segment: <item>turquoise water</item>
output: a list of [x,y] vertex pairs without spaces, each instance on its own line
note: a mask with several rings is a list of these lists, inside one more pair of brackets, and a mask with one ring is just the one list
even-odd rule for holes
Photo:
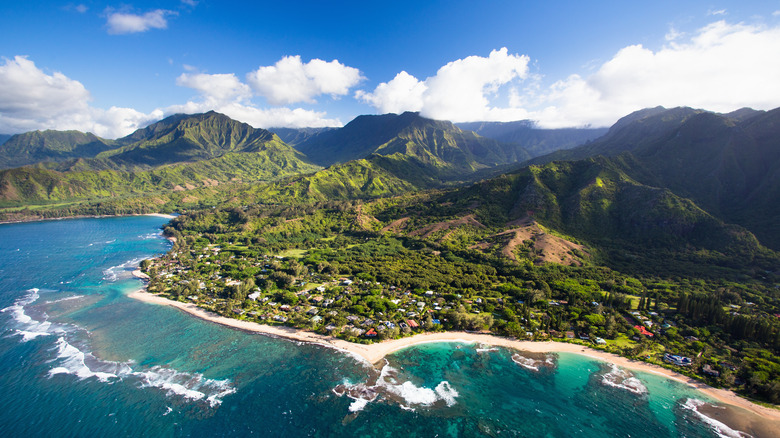
[[423,344],[394,353],[380,372],[350,356],[334,350],[237,331],[198,320],[172,308],[138,302],[125,296],[142,285],[129,274],[141,260],[166,251],[170,244],[159,235],[164,219],[153,217],[83,219],[0,225],[0,366],[0,423],[5,436],[410,436],[478,436],[621,437],[718,436],[696,413],[692,399],[706,400],[686,386],[654,375],[626,372],[577,355],[519,356],[508,350],[461,343]]

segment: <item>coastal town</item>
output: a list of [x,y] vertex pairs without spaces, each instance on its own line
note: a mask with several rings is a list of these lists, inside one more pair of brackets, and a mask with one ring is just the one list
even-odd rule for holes
[[[406,337],[422,333],[440,333],[452,330],[509,335],[512,339],[541,341],[550,340],[578,344],[605,351],[633,357],[717,384],[721,379],[721,371],[731,384],[742,385],[738,366],[713,355],[703,356],[699,339],[693,335],[682,336],[681,329],[668,308],[643,297],[621,297],[618,304],[613,296],[601,296],[612,302],[602,303],[572,296],[536,297],[533,303],[508,295],[414,289],[383,283],[366,275],[342,276],[326,263],[314,264],[306,260],[306,251],[293,250],[274,255],[247,254],[246,249],[227,242],[216,244],[199,241],[189,246],[178,245],[166,255],[142,262],[141,268],[148,276],[147,291],[172,300],[191,304],[224,317],[271,326],[290,327],[362,344]],[[575,322],[569,319],[574,310],[585,314]],[[677,350],[669,350],[672,345],[684,346]],[[679,342],[675,345],[667,340],[676,338]],[[666,338],[667,342],[658,342],[659,338]]]

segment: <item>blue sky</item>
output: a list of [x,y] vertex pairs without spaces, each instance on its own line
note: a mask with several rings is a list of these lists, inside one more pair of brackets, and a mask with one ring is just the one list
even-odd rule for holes
[[577,126],[607,126],[629,112],[649,106],[690,106],[724,112],[747,106],[770,110],[780,104],[780,1],[533,2],[519,1],[401,1],[383,3],[369,1],[249,2],[205,0],[131,1],[127,3],[98,1],[66,2],[47,1],[3,2],[0,6],[0,133],[13,133],[36,129],[79,129],[114,138],[172,113],[216,110],[257,127],[342,125],[359,114],[417,111],[428,117],[458,121],[531,119],[546,127]]

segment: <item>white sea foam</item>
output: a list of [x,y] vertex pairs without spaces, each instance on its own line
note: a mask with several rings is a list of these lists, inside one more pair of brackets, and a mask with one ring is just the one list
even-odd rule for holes
[[75,296],[71,296],[54,300],[46,301],[46,304],[52,304],[67,301],[68,301],[85,298],[84,297],[83,295],[73,295]]
[[132,373],[141,379],[142,387],[152,387],[162,389],[170,396],[177,395],[189,400],[204,400],[213,407],[221,404],[224,397],[237,391],[228,379],[218,380],[205,378],[202,374],[181,372],[170,368],[156,366],[143,372]]
[[688,398],[682,407],[693,412],[697,418],[712,428],[712,429],[720,438],[747,438],[752,436],[746,433],[739,431],[733,429],[721,422],[705,415],[698,410],[699,407],[705,404],[705,402],[701,400]]
[[438,397],[445,402],[448,406],[452,406],[456,403],[456,399],[459,395],[458,391],[453,388],[451,384],[447,381],[442,381],[435,387],[435,391]]
[[521,366],[527,369],[538,372],[540,367],[538,366],[540,361],[530,358],[525,357],[518,354],[513,354],[511,357],[512,361]]
[[353,398],[354,401],[350,404],[349,409],[350,412],[358,412],[363,410],[367,405],[370,401],[370,400],[359,398]]
[[146,240],[157,239],[162,238],[162,233],[160,232],[156,232],[158,233],[149,233],[137,236],[140,238]]
[[51,334],[52,333],[44,332],[37,332],[22,330],[15,330],[15,334],[16,333],[22,336],[22,340],[23,342],[27,342],[41,336],[47,336]]
[[20,327],[15,329],[15,333],[21,335],[23,342],[27,342],[38,337],[65,332],[64,326],[53,324],[47,320],[39,321],[33,318],[25,312],[25,307],[35,302],[39,299],[39,289],[35,288],[27,291],[27,294],[17,299],[14,304],[1,310],[4,313],[8,313]]
[[119,265],[108,268],[103,271],[103,280],[114,282],[117,281],[120,277],[124,278],[128,278],[131,276],[130,271],[137,267],[144,258],[135,258]]
[[602,376],[602,384],[626,390],[638,395],[646,394],[648,391],[645,385],[637,378],[627,371],[620,368],[613,364],[609,364],[611,370]]
[[422,387],[416,385],[410,381],[398,382],[397,377],[398,370],[388,365],[387,360],[375,384],[370,386],[366,383],[353,384],[345,382],[332,390],[339,396],[345,395],[353,400],[349,408],[350,412],[358,412],[362,410],[371,402],[377,399],[378,395],[385,394],[391,399],[398,401],[402,408],[412,410],[418,406],[430,406],[442,400],[449,407],[456,405],[456,399],[459,395],[458,391],[447,381],[442,381],[434,388]]
[[95,377],[102,382],[108,382],[110,379],[119,377],[115,373],[100,371],[93,371],[86,363],[88,356],[94,360],[95,358],[90,354],[86,354],[66,341],[64,337],[60,337],[57,342],[57,359],[60,359],[61,365],[50,370],[49,375],[51,376],[59,374],[69,374],[74,375],[83,380],[91,377]]
[[133,371],[132,362],[117,362],[100,360],[90,353],[85,353],[66,341],[64,337],[60,337],[57,342],[57,356],[54,360],[60,362],[58,366],[49,371],[49,375],[66,374],[74,375],[82,380],[94,377],[103,382],[110,382],[130,378],[139,379],[142,388],[156,388],[164,390],[168,396],[182,397],[187,400],[202,401],[206,402],[213,407],[221,404],[224,397],[236,391],[229,380],[218,380],[205,378],[202,374],[182,372],[166,367],[158,366],[142,371]]
[[[69,342],[64,335],[74,330],[67,330],[68,326],[34,319],[25,312],[25,307],[35,302],[40,298],[39,289],[29,289],[28,293],[16,300],[13,305],[0,310],[11,315],[20,327],[15,329],[15,333],[22,336],[22,341],[26,342],[42,336],[60,335],[55,344],[56,356],[51,360],[58,363],[48,373],[50,377],[59,374],[73,375],[83,380],[93,377],[102,382],[112,383],[127,378],[139,379],[142,387],[152,387],[165,390],[167,394],[190,400],[202,400],[213,407],[219,405],[224,397],[236,391],[229,380],[217,380],[205,378],[202,374],[182,372],[169,368],[158,366],[142,371],[133,371],[132,361],[118,362],[101,360],[90,353],[83,351]],[[121,267],[129,266],[139,262],[134,260],[119,266]],[[82,296],[75,296],[49,302],[55,302],[78,298]]]

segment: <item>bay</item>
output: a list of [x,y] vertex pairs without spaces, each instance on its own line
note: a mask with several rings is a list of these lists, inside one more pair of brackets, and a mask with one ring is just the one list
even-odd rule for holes
[[164,218],[141,216],[133,217],[64,220],[0,225],[0,425],[9,436],[251,436],[550,436],[554,437],[645,436],[719,436],[715,429],[695,412],[695,400],[710,401],[686,386],[655,375],[627,372],[582,356],[562,353],[538,358],[505,349],[475,344],[447,343],[417,345],[392,354],[381,371],[339,351],[230,329],[199,320],[170,307],[152,305],[127,298],[126,294],[142,286],[130,273],[142,260],[164,252],[171,246],[160,234]]

